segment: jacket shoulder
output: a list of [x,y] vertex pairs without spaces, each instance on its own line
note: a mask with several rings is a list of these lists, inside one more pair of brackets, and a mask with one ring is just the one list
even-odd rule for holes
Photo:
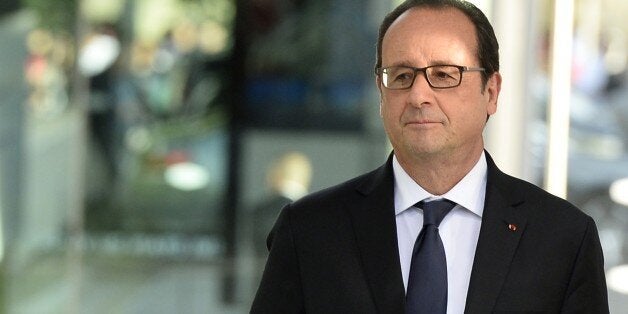
[[301,208],[312,208],[310,207],[322,208],[339,203],[340,202],[349,201],[355,197],[363,194],[363,187],[375,179],[378,173],[381,169],[377,169],[358,176],[343,182],[309,194],[293,202],[290,207],[294,210],[297,210]]
[[588,223],[591,218],[585,213],[567,200],[553,194],[530,182],[502,173],[503,177],[502,182],[498,187],[502,192],[509,195],[515,199],[519,199],[523,207],[534,217],[545,219],[552,221],[571,221],[575,223],[580,223],[584,224]]

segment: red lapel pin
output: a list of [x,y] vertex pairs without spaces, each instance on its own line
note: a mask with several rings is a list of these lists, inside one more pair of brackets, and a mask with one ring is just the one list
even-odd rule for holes
[[517,230],[517,226],[514,224],[508,224],[508,229],[513,232],[515,232]]

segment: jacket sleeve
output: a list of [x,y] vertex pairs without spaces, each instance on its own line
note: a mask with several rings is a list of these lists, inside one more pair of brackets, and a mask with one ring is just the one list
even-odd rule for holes
[[587,229],[582,240],[578,254],[574,264],[570,282],[567,290],[561,313],[609,313],[608,296],[604,268],[604,262],[602,250],[596,226],[593,220],[589,217],[587,225]]
[[299,271],[298,258],[291,224],[290,223],[290,205],[286,205],[282,210],[268,238],[267,243],[270,251],[263,274],[262,279],[253,302],[250,313],[303,313],[303,297]]

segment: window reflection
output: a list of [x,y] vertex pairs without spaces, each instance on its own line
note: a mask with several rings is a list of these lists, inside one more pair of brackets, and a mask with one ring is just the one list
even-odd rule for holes
[[[25,134],[10,134],[15,143],[24,143],[24,153],[8,144],[0,159],[2,182],[24,181],[23,186],[8,185],[0,190],[6,263],[6,307],[9,312],[38,313],[161,312],[176,313],[247,312],[261,259],[256,254],[276,215],[264,201],[282,197],[291,199],[371,168],[387,151],[382,137],[365,137],[377,116],[371,75],[372,51],[377,26],[357,13],[369,9],[373,15],[382,15],[387,7],[356,1],[315,1],[153,0],[77,0],[47,1],[31,0],[13,6],[10,17],[0,19],[0,37],[18,28],[24,31],[7,42],[22,50],[18,53],[3,49],[0,53],[20,56],[11,60],[25,79],[12,79],[24,92],[10,107],[18,108],[3,125],[24,126]],[[251,174],[283,155],[269,174],[269,190]],[[19,90],[3,79],[0,91]],[[235,36],[236,22],[248,33]],[[237,171],[242,158],[241,168],[252,169],[243,175]],[[328,167],[332,160],[340,161],[338,169]],[[23,166],[12,171],[18,160],[24,160]],[[22,172],[24,180],[13,180]],[[243,18],[237,21],[236,10]],[[343,28],[345,33],[331,32]]]
[[597,223],[604,251],[611,305],[611,312],[621,312],[628,299],[624,268],[628,261],[628,206],[618,195],[628,193],[624,183],[628,175],[628,133],[626,127],[628,107],[624,97],[628,91],[627,70],[626,65],[628,53],[627,46],[627,26],[624,20],[613,18],[601,18],[612,16],[611,11],[622,5],[615,1],[596,2],[592,1],[582,1],[577,4],[579,11],[574,38],[574,53],[572,65],[572,101],[569,167],[569,199],[593,217]]

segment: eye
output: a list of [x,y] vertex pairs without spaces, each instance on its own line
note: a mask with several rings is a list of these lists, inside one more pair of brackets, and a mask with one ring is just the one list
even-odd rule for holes
[[447,80],[456,79],[456,75],[455,74],[451,69],[441,68],[432,68],[432,71],[430,71],[430,76],[435,79],[440,80]]
[[392,67],[387,69],[387,73],[389,77],[390,78],[391,78],[393,82],[397,82],[399,83],[406,82],[413,79],[414,73],[412,69],[403,67]]
[[460,71],[457,67],[453,66],[435,66],[428,68],[427,72],[430,83],[434,86],[443,88],[455,86],[459,84],[460,76]]
[[386,87],[394,89],[402,89],[411,86],[415,76],[413,68],[401,66],[392,66],[384,69],[383,76],[384,83]]
[[407,71],[395,75],[394,78],[395,81],[401,82],[405,82],[412,79],[413,73],[414,72]]

